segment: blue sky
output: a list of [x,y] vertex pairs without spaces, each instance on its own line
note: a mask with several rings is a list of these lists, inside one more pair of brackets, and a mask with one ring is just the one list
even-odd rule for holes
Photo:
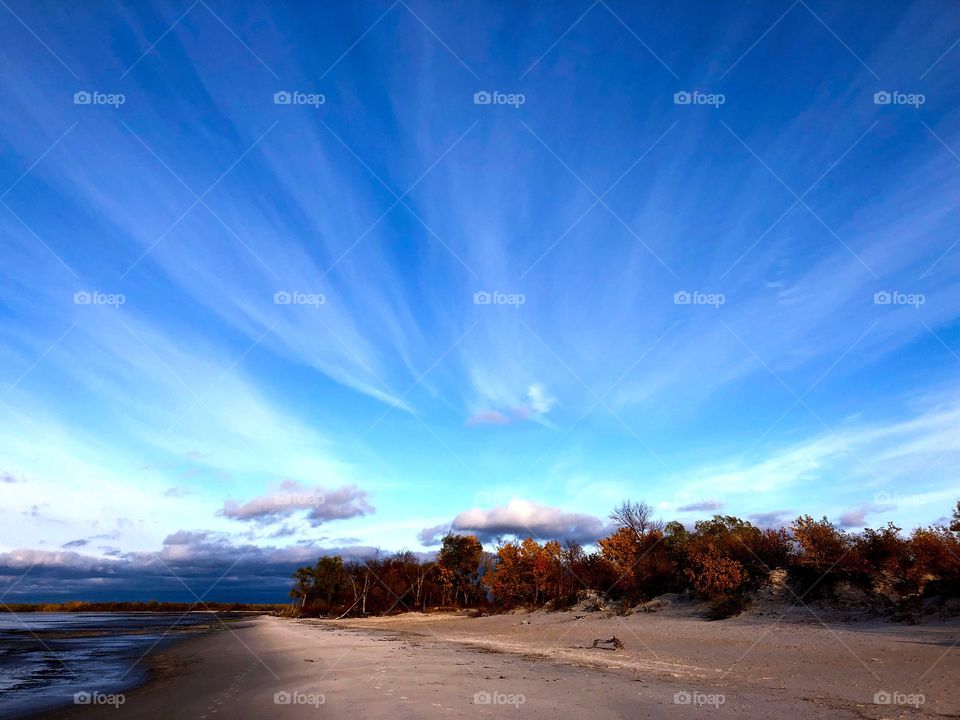
[[[198,595],[220,575],[216,563],[240,556],[284,569],[330,548],[357,555],[375,548],[425,550],[450,525],[491,541],[511,531],[588,539],[604,531],[607,511],[622,498],[646,499],[666,518],[691,522],[721,511],[773,525],[806,512],[855,528],[893,521],[908,528],[947,516],[958,491],[960,191],[960,21],[947,1],[837,7],[818,1],[743,3],[380,3],[31,3],[3,0],[0,71],[0,330],[0,551],[10,598],[69,593],[97,593],[97,578],[121,568],[188,574]],[[231,576],[211,597],[249,587]]]

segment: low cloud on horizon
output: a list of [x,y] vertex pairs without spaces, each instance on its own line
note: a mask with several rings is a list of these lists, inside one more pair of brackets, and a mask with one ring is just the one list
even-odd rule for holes
[[504,505],[487,509],[473,508],[459,513],[449,525],[441,525],[423,529],[418,536],[425,546],[439,545],[443,535],[449,532],[474,534],[483,542],[498,542],[509,537],[533,537],[539,540],[572,540],[582,544],[591,544],[608,533],[611,529],[605,521],[588,514],[567,512],[559,508],[547,506],[525,500],[515,499]]

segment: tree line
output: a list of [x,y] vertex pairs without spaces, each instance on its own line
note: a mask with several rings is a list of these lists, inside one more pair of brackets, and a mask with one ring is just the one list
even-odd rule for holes
[[421,560],[411,552],[344,562],[340,556],[324,556],[314,565],[297,569],[291,594],[296,613],[307,616],[377,615],[437,608],[479,608],[486,611],[506,611],[517,607],[563,609],[592,594],[601,599],[634,605],[667,592],[685,593],[710,602],[712,616],[723,617],[739,612],[774,569],[784,569],[797,597],[812,599],[827,595],[843,580],[871,596],[902,606],[929,596],[960,597],[960,501],[949,524],[918,528],[907,534],[893,524],[851,533],[828,521],[801,515],[787,527],[766,530],[734,516],[720,515],[696,523],[693,530],[676,521],[666,523],[654,519],[650,505],[627,500],[609,515],[617,528],[589,552],[576,542],[552,540],[541,544],[532,538],[501,543],[488,553],[474,535],[447,534],[435,559]]

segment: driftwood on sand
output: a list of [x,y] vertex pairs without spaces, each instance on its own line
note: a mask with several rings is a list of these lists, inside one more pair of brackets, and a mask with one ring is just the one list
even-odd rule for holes
[[[610,651],[623,650],[625,646],[615,635],[609,639],[595,639],[591,647],[593,649],[610,650]],[[572,646],[579,649],[585,649],[584,646]]]

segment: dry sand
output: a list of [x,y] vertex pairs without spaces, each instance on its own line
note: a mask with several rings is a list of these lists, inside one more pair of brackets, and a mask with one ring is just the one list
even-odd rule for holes
[[[471,618],[449,615],[417,615],[335,622],[261,617],[199,639],[187,641],[154,658],[158,678],[144,688],[128,693],[122,706],[68,708],[43,717],[178,718],[474,718],[670,718],[716,716],[760,718],[846,718],[957,717],[960,713],[960,626],[957,622],[906,626],[880,622],[824,625],[800,608],[779,622],[767,617],[710,622],[668,611],[622,617],[605,613],[530,613]],[[624,641],[624,651],[591,649],[593,639],[615,636]],[[924,700],[919,706],[874,703],[875,694],[883,691],[902,702]]]

